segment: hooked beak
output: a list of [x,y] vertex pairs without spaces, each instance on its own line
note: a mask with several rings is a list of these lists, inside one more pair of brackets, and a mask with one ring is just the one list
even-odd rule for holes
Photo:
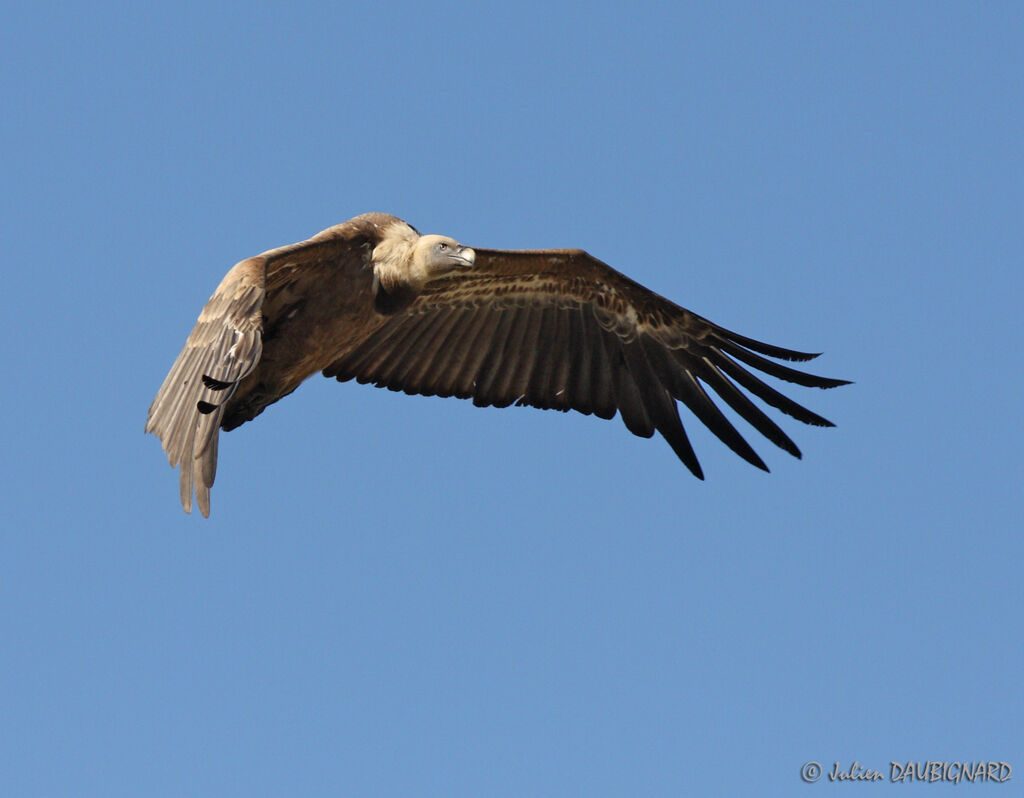
[[455,259],[459,261],[461,266],[470,267],[474,264],[476,255],[475,251],[472,248],[463,246],[459,248],[458,252],[455,256]]

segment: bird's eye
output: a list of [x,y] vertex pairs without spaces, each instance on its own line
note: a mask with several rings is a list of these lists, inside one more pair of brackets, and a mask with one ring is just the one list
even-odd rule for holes
[[443,242],[439,244],[439,248],[442,252],[443,251],[447,250],[448,246],[447,243]]

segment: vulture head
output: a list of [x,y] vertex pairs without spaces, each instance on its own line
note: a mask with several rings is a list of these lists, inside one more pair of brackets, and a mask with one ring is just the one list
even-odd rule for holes
[[423,289],[428,282],[473,267],[476,257],[474,250],[447,236],[433,234],[421,236],[403,221],[387,227],[383,238],[373,251],[371,261],[374,269],[376,292],[375,304],[379,312],[393,313],[407,306]]
[[412,281],[417,283],[444,276],[454,271],[470,267],[474,264],[476,255],[473,249],[460,244],[455,240],[447,236],[432,234],[420,236],[413,248],[410,267],[410,274]]

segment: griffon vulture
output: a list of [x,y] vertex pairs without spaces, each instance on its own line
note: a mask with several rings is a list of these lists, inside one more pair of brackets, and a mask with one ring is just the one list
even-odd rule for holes
[[799,385],[830,389],[848,382],[807,374],[765,358],[805,362],[816,355],[773,346],[733,333],[661,297],[579,249],[510,251],[469,248],[444,235],[420,235],[411,225],[391,215],[370,212],[330,228],[307,240],[243,260],[229,271],[211,297],[151,405],[145,430],[159,436],[172,467],[180,467],[180,498],[185,511],[191,512],[193,491],[203,516],[208,516],[217,463],[218,434],[249,421],[315,373],[415,394],[471,398],[477,406],[527,405],[543,409],[572,410],[610,420],[618,411],[630,432],[648,438],[657,430],[696,477],[704,475],[677,413],[677,399],[739,456],[767,472],[764,462],[707,395],[706,386],[775,445],[800,458],[799,448],[742,390],[804,423],[829,427],[832,423],[771,388],[744,366]]

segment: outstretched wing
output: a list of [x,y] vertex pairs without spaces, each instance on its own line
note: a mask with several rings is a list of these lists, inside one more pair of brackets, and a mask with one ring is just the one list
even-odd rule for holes
[[322,373],[342,381],[351,379],[409,393],[470,398],[478,406],[528,405],[544,409],[573,410],[609,419],[619,412],[628,430],[641,437],[651,437],[657,429],[696,477],[704,475],[678,415],[676,400],[681,401],[728,446],[753,465],[768,471],[763,461],[719,409],[706,390],[707,386],[770,441],[799,458],[799,448],[737,385],[799,421],[827,427],[832,423],[771,388],[743,365],[799,385],[828,388],[848,382],[807,374],[766,358],[802,361],[817,355],[776,347],[730,332],[652,292],[581,250],[506,251],[477,249],[473,270],[427,284],[424,294]]
[[[323,342],[308,333],[335,317],[337,308],[360,290],[369,296],[371,278],[362,266],[367,256],[367,235],[377,217],[370,215],[328,229],[303,242],[271,250],[237,264],[226,275],[202,311],[196,325],[150,407],[145,431],[158,435],[172,467],[180,466],[180,491],[183,508],[191,512],[193,490],[203,516],[209,516],[210,490],[216,474],[218,435],[222,422],[229,428],[245,422],[321,368],[326,359],[317,347]],[[251,390],[253,381],[259,383],[260,392]]]
[[265,260],[261,256],[242,261],[229,271],[201,312],[198,321],[150,407],[145,430],[159,436],[172,467],[181,466],[179,483],[182,504],[186,511],[191,511],[193,487],[203,516],[209,515],[209,490],[215,480],[218,432],[225,405],[237,389],[238,384],[256,367],[262,352],[262,306],[265,294]]

